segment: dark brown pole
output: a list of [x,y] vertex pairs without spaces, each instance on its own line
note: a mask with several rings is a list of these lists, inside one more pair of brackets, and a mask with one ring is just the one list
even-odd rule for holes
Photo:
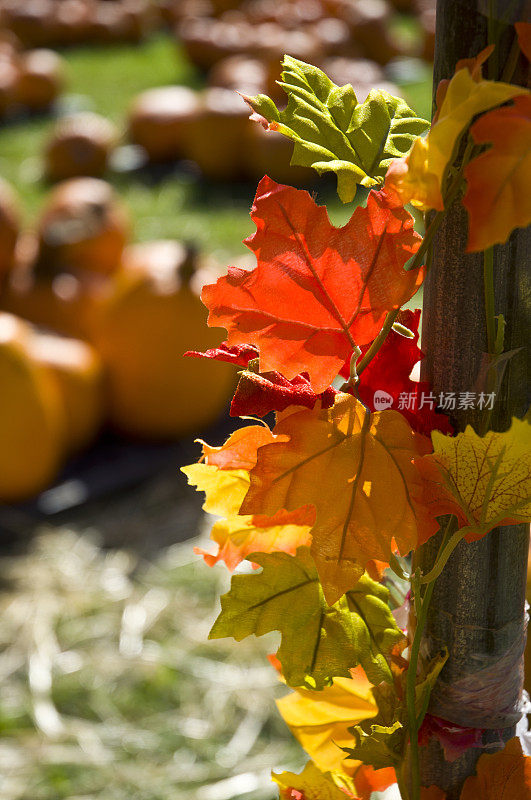
[[[522,651],[527,557],[529,538],[527,526],[513,526],[494,530],[477,543],[460,543],[435,585],[424,641],[432,655],[446,645],[450,656],[430,700],[430,713],[459,725],[482,728],[482,744],[491,744],[488,749],[472,748],[454,762],[447,762],[438,741],[420,749],[422,785],[435,784],[447,792],[448,800],[458,800],[464,778],[473,773],[481,752],[493,752],[514,735],[523,681]],[[423,363],[423,378],[430,380],[436,393],[475,391],[487,345],[482,254],[464,254],[467,237],[467,215],[461,204],[454,205],[435,239],[433,263],[425,283],[422,347],[427,356]],[[491,429],[502,431],[508,428],[512,416],[523,417],[529,405],[529,338],[531,307],[530,229],[515,231],[506,245],[494,247],[495,312],[504,314],[506,322],[505,351],[521,348],[509,361],[494,406]],[[525,2],[454,0],[438,0],[434,78],[434,89],[442,78],[451,78],[458,60],[476,55],[488,44],[487,17],[490,5],[492,17],[508,21],[497,49],[497,79],[501,79],[515,36],[512,23],[526,18]],[[487,703],[467,696],[466,683],[472,692],[484,683],[484,676],[498,665],[505,674],[504,688],[510,695],[492,696]],[[424,572],[432,566],[440,541],[440,534],[422,548],[421,565]],[[468,423],[477,428],[477,412],[458,410],[452,413],[457,430],[463,430]],[[520,56],[510,82],[525,84],[525,63]],[[451,701],[449,687],[463,687],[458,705]]]

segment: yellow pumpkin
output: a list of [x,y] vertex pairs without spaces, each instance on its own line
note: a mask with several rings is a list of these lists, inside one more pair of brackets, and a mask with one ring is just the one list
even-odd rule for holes
[[63,402],[66,433],[65,442],[68,453],[74,453],[84,449],[93,442],[101,427],[104,417],[105,406],[104,397],[104,378],[103,367],[99,355],[88,343],[54,334],[36,332],[30,341],[29,352],[36,363],[48,369],[56,382]]
[[64,420],[63,405],[59,389],[49,370],[34,361],[29,350],[32,334],[31,326],[11,315],[0,312],[0,503],[8,503],[22,501],[47,487],[54,479],[60,467],[64,451]]
[[[229,401],[235,378],[235,369],[229,364],[183,357],[185,350],[204,350],[216,346],[222,339],[221,332],[206,327],[206,311],[199,298],[200,284],[206,277],[196,270],[193,256],[178,242],[162,240],[130,246],[125,250],[122,271],[113,277],[114,291],[102,304],[94,318],[91,339],[100,353],[107,370],[111,421],[121,431],[139,438],[169,439],[199,431],[215,421]],[[208,282],[216,277],[209,275]]]

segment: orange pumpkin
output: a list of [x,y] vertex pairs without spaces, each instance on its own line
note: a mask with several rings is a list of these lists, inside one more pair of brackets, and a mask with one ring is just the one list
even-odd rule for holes
[[206,178],[217,180],[230,180],[240,177],[243,172],[242,145],[249,126],[249,109],[241,98],[233,91],[216,87],[210,87],[201,94],[201,109],[195,120],[187,145],[187,157],[196,162]]
[[56,126],[46,147],[44,156],[46,177],[53,182],[79,176],[101,177],[107,168],[110,154],[118,138],[118,134],[114,125],[107,119],[98,114],[86,112],[64,118]]
[[10,314],[0,314],[0,427],[0,503],[8,503],[22,501],[47,487],[56,475],[61,465],[64,449],[64,412],[59,389],[49,370],[34,361],[29,351],[32,334],[30,326]]
[[70,271],[83,270],[109,274],[118,268],[129,231],[129,222],[127,213],[111,186],[102,180],[89,177],[72,179],[59,184],[51,194],[43,212],[38,227],[39,249],[39,259],[44,261],[57,272],[63,270]]
[[103,369],[101,360],[96,351],[88,343],[54,334],[35,333],[30,342],[29,351],[35,362],[49,370],[57,384],[63,404],[66,433],[65,437],[67,452],[74,453],[83,450],[94,440],[101,427],[105,412]]
[[64,61],[58,54],[51,50],[45,49],[36,49],[23,54],[20,59],[20,70],[15,89],[16,99],[19,104],[32,111],[43,111],[49,108],[63,89],[64,81]]
[[297,186],[306,186],[314,182],[316,178],[315,173],[309,168],[290,165],[293,149],[292,143],[280,133],[268,131],[254,121],[247,129],[242,151],[242,156],[248,176],[254,181],[260,180],[263,175],[268,175],[279,183],[285,183]]
[[16,243],[20,228],[20,214],[17,199],[13,190],[4,180],[0,179],[0,281],[4,274],[12,268],[14,261],[14,256]]
[[119,430],[135,437],[169,439],[196,432],[214,422],[228,402],[234,382],[234,368],[227,364],[182,357],[187,349],[204,350],[217,345],[221,339],[220,333],[206,327],[206,311],[199,298],[201,272],[195,270],[194,259],[179,242],[171,241],[156,241],[131,246],[125,250],[123,270],[113,278],[114,290],[110,297],[103,303],[93,321],[91,340],[101,354],[108,376],[111,421]]
[[135,100],[130,110],[128,126],[129,139],[134,143],[143,147],[150,161],[157,162],[182,158],[185,151],[185,141],[190,138],[190,128],[195,126],[200,104],[199,100],[195,92],[185,86],[168,86],[149,90],[139,95]]

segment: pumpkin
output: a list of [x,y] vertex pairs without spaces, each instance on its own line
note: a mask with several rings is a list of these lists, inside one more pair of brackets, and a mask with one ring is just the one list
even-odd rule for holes
[[50,30],[53,25],[53,19],[55,11],[55,5],[54,0],[25,0],[21,2],[17,0],[9,0],[2,4],[2,22],[4,26],[14,32],[25,47],[37,47],[45,45],[50,40]]
[[279,133],[265,130],[261,125],[254,122],[247,128],[242,150],[242,158],[247,174],[251,180],[256,181],[260,180],[262,176],[267,174],[277,182],[298,186],[307,186],[315,182],[316,178],[315,173],[309,168],[290,165],[293,148],[292,142]]
[[[129,246],[125,251],[122,271],[113,277],[114,290],[94,316],[90,338],[102,357],[107,373],[111,422],[118,430],[135,437],[154,439],[172,439],[198,431],[213,423],[228,403],[235,379],[234,366],[222,363],[182,357],[185,351],[191,349],[203,350],[216,346],[221,338],[220,333],[206,327],[206,311],[199,297],[200,286],[205,277],[196,267],[195,258],[179,242],[162,240]],[[210,274],[208,281],[216,279]]]
[[95,178],[85,177],[72,179],[59,184],[52,192],[41,216],[38,228],[39,260],[44,261],[57,272],[83,270],[109,274],[118,268],[123,250],[129,233],[129,221],[127,213],[110,184]]
[[201,108],[194,122],[187,145],[186,152],[187,157],[196,162],[206,178],[216,180],[232,180],[241,176],[243,171],[242,152],[242,143],[250,125],[248,108],[243,100],[233,91],[216,87],[210,87],[201,94]]
[[16,84],[15,93],[17,102],[31,111],[43,111],[49,108],[62,90],[64,83],[64,63],[62,58],[52,50],[44,49],[36,49],[23,54],[20,59],[20,70]]
[[62,400],[58,386],[48,369],[34,361],[29,351],[32,332],[29,325],[9,314],[0,313],[0,426],[0,503],[18,502],[28,498],[47,487],[54,479],[61,465],[64,449],[64,417]]
[[353,86],[358,101],[363,102],[371,89],[375,88],[384,90],[395,96],[401,96],[401,92],[398,86],[385,79],[385,74],[381,66],[367,59],[359,58],[333,57],[324,61],[323,69],[332,81],[338,85],[342,86],[349,83]]
[[186,149],[184,142],[190,138],[191,127],[195,127],[200,105],[199,99],[194,91],[184,86],[168,86],[149,90],[139,95],[134,101],[129,113],[128,136],[132,142],[144,148],[150,161],[159,162],[182,158]]
[[60,45],[69,45],[82,43],[88,39],[90,19],[92,10],[93,3],[82,0],[61,0],[54,9],[54,43]]
[[100,295],[106,291],[107,285],[105,276],[92,272],[79,272],[75,274],[63,271],[54,272],[53,266],[48,266],[45,261],[36,261],[38,243],[33,236],[27,234],[19,237],[16,250],[15,264],[6,276],[0,295],[0,308],[34,323],[73,337],[85,338],[90,314]]
[[94,440],[102,425],[105,410],[104,395],[104,376],[101,360],[94,348],[85,342],[49,333],[36,333],[30,340],[29,351],[35,362],[49,370],[57,384],[63,405],[65,428],[65,442],[68,453],[75,453],[84,449]]
[[20,228],[20,213],[17,199],[13,190],[4,180],[0,179],[0,281],[4,274],[12,268],[14,261],[15,248]]
[[57,181],[79,176],[101,177],[107,168],[110,154],[118,138],[117,130],[111,122],[98,114],[86,112],[66,117],[57,124],[45,150],[45,174],[50,181]]

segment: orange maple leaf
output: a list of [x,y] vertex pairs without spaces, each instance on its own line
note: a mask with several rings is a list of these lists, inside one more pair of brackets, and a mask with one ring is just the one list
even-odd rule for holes
[[212,554],[198,547],[194,547],[194,553],[202,555],[207,566],[213,566],[220,561],[224,561],[229,570],[233,571],[239,563],[252,553],[259,552],[268,553],[282,551],[295,556],[298,546],[310,546],[311,540],[310,530],[315,517],[313,507],[307,506],[289,512],[281,510],[272,516],[258,515],[247,516],[239,515],[228,518],[215,523],[211,531],[210,537],[218,546],[217,554]]
[[238,514],[241,503],[249,487],[249,471],[256,464],[258,449],[263,445],[277,441],[276,437],[266,425],[245,426],[233,432],[222,446],[213,447],[202,441],[203,454],[200,463],[181,468],[190,482],[205,493],[206,497],[203,508],[208,512],[227,517],[214,524],[210,537],[218,546],[217,553],[212,554],[199,547],[194,548],[195,553],[203,556],[205,563],[211,567],[222,560],[231,571],[251,553],[283,551],[294,555],[299,546],[309,545],[311,541],[310,529],[315,517],[314,509],[310,505],[290,511],[280,510],[271,517],[260,514],[244,516]]
[[508,742],[503,750],[494,754],[482,754],[477,763],[477,774],[466,779],[461,794],[461,800],[526,800],[531,800],[531,757],[524,755],[520,741],[516,736]]
[[[239,512],[272,514],[282,507],[291,510],[309,504],[315,505],[316,519],[312,531],[312,552],[327,601],[332,604],[360,578],[368,561],[375,559],[388,562],[395,545],[403,555],[417,546],[417,514],[422,515],[422,508],[417,507],[415,497],[421,490],[420,478],[412,460],[431,449],[427,438],[413,432],[400,412],[388,410],[372,414],[352,396],[340,393],[331,409],[300,410],[281,418],[273,433],[289,439],[259,448],[256,467],[250,473],[251,485]],[[431,533],[438,528],[432,525]]]
[[531,96],[525,95],[515,98],[513,106],[500,108],[484,115],[471,127],[471,133],[476,143],[492,143],[492,147],[469,163],[465,170],[468,187],[463,202],[469,213],[469,234],[467,251],[481,251],[497,243],[504,243],[514,228],[527,226],[531,221],[531,196],[529,189],[531,182]]
[[385,790],[391,785],[396,782],[396,773],[394,767],[387,767],[376,770],[371,766],[362,764],[357,770],[354,775],[354,783],[361,800],[370,800],[372,792]]
[[331,225],[325,206],[318,206],[307,192],[277,184],[266,176],[259,184],[251,215],[258,231],[245,242],[257,257],[257,267],[251,271],[229,267],[228,275],[203,288],[202,298],[209,311],[208,325],[226,327],[229,345],[252,343],[260,348],[260,372],[277,371],[290,380],[303,371],[308,373],[313,391],[323,392],[338,374],[354,347],[372,341],[379,332],[387,311],[398,308],[412,296],[424,278],[423,268],[407,272],[402,268],[419,247],[420,237],[413,231],[413,219],[393,193],[370,191],[366,207],[357,207],[348,223],[340,229]]
[[531,61],[531,23],[527,22],[519,22],[514,24],[517,33],[519,45],[521,50],[529,61]]

